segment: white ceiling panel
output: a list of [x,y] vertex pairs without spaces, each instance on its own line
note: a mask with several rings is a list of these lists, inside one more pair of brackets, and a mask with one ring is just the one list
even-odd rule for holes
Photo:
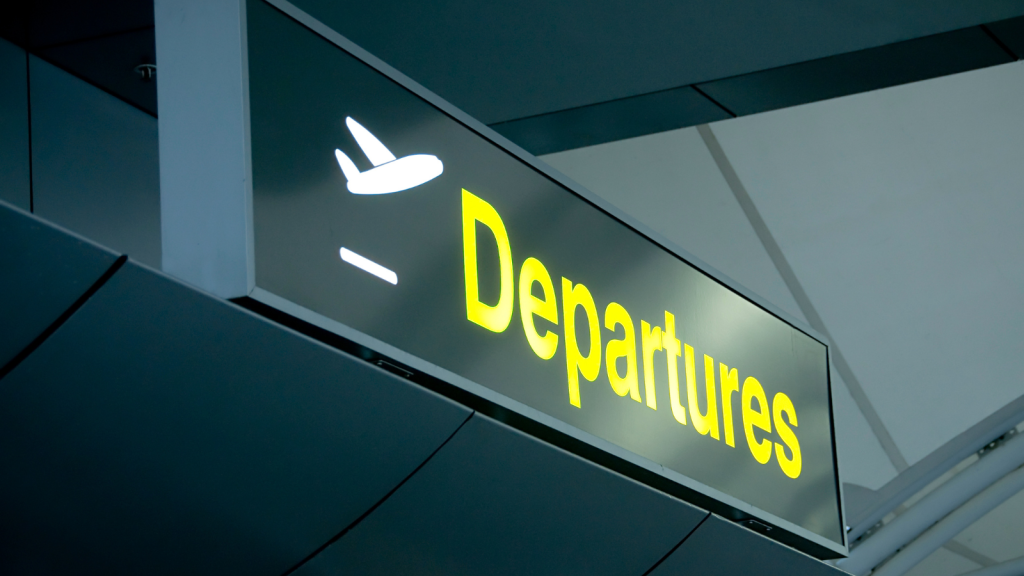
[[[853,483],[876,491],[896,475],[897,471],[886,455],[882,447],[863,414],[857,406],[846,385],[834,369],[831,373],[834,419],[841,482]],[[848,512],[849,516],[849,495],[847,495]]]
[[939,548],[919,564],[907,572],[905,576],[955,576],[981,568],[981,566],[961,556],[943,548]]
[[1024,392],[1024,354],[1020,354],[1024,333],[1024,229],[1018,223],[1024,211],[1024,161],[1024,62],[718,123],[712,126],[725,151],[817,309],[907,460],[913,463]]
[[1024,491],[1011,498],[970,526],[955,539],[961,543],[999,562],[1004,562],[1024,556]]

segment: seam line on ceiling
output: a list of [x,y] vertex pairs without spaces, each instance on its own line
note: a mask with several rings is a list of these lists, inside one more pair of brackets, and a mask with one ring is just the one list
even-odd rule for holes
[[717,106],[731,116],[731,117],[736,118],[738,115],[715,99],[710,96],[704,91],[695,84],[690,86],[699,94]]
[[1017,54],[1012,50],[994,33],[991,30],[988,26],[983,24],[984,25],[980,25],[981,30],[994,42],[1007,54],[1015,61],[1019,60]]
[[294,573],[348,533],[384,503],[407,482],[421,470],[434,456],[440,452],[478,412],[472,411],[460,425],[432,452],[411,472],[378,501],[375,503],[355,520],[322,545],[282,574],[282,576],[288,576]]
[[810,325],[829,339],[833,363],[881,446],[898,473],[910,467],[863,389],[803,288],[742,183],[709,125],[697,125],[697,130],[725,180],[744,212],[747,218],[794,299]]
[[59,317],[43,330],[40,334],[5,365],[0,370],[0,380],[14,370],[62,326],[103,287],[124,264],[127,260],[127,256],[122,255],[68,308]]
[[499,126],[544,118],[582,110],[598,108],[607,105],[644,98],[656,95],[693,89],[710,102],[733,117],[738,116],[697,88],[695,84],[684,84],[667,88],[604,100],[581,105],[544,112],[487,123],[488,127],[495,128]]
[[641,576],[649,576],[664,562],[671,556],[711,517],[712,513],[707,513],[705,517],[692,529],[674,546]]
[[945,549],[983,567],[993,566],[999,563],[985,555],[980,553],[956,540],[951,539],[942,546]]

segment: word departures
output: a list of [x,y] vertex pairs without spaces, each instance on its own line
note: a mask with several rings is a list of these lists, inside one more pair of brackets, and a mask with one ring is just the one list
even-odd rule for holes
[[[557,287],[545,265],[533,256],[522,261],[516,283],[509,235],[499,214],[489,203],[463,188],[462,193],[462,224],[467,320],[496,333],[504,332],[511,324],[517,300],[525,340],[539,359],[552,360],[561,345],[564,350],[568,402],[577,408],[586,409],[579,378],[594,383],[601,374],[602,356],[610,390],[622,398],[644,404],[656,418],[660,397],[663,410],[666,390],[672,418],[680,425],[735,449],[737,421],[733,408],[736,395],[740,401],[739,425],[751,455],[759,464],[767,464],[774,454],[781,471],[790,478],[798,478],[802,470],[801,447],[795,431],[799,422],[793,402],[784,392],[775,393],[770,402],[764,386],[752,374],[741,379],[739,370],[716,360],[703,353],[703,390],[699,390],[694,346],[678,340],[676,317],[666,310],[663,319],[641,320],[638,327],[629,313],[620,303],[609,302],[600,317],[593,295],[585,285],[562,277]],[[499,297],[495,304],[481,302],[477,242],[477,222],[489,228],[497,244]],[[665,362],[667,382],[655,381],[656,363]],[[686,386],[685,404],[680,385],[680,357]],[[541,319],[561,331],[538,328],[536,319]],[[765,438],[774,429],[781,443]],[[578,309],[584,313],[585,323],[579,322]],[[580,350],[581,335],[585,334],[586,345]],[[721,398],[721,423],[718,417]]]
[[[795,321],[758,304],[754,297],[627,224],[599,201],[424,89],[373,59],[308,15],[299,18],[287,2],[252,0],[245,5],[252,188],[251,224],[236,245],[252,247],[236,265],[246,272],[247,299],[313,326],[312,335],[329,334],[410,369],[416,386],[420,376],[457,402],[520,426],[523,433],[555,432],[541,439],[664,491],[727,518],[755,518],[774,528],[768,536],[823,558],[847,553],[833,430],[827,343]],[[357,389],[364,383],[347,380],[338,384]]]

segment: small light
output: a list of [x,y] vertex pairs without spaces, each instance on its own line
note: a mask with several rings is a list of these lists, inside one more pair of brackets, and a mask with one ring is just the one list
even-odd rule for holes
[[341,259],[365,271],[394,285],[397,285],[397,274],[390,270],[366,258],[351,251],[343,247],[339,249]]
[[146,63],[135,67],[134,70],[143,82],[150,82],[156,77],[156,65]]

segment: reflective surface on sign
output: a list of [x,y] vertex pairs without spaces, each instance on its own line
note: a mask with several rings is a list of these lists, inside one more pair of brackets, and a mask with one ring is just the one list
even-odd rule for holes
[[[248,36],[257,287],[378,339],[831,540],[842,543],[831,431],[825,347],[702,273],[489,142],[397,84],[262,2],[250,2]],[[435,178],[397,194],[352,194],[334,151],[341,150],[361,173],[375,169],[345,121],[352,117],[398,160],[417,154],[435,155],[445,168]],[[341,247],[403,278],[393,286],[339,258]]]
[[374,262],[351,251],[343,247],[338,251],[341,259],[363,270],[388,282],[393,285],[397,284],[397,275],[392,271]]

